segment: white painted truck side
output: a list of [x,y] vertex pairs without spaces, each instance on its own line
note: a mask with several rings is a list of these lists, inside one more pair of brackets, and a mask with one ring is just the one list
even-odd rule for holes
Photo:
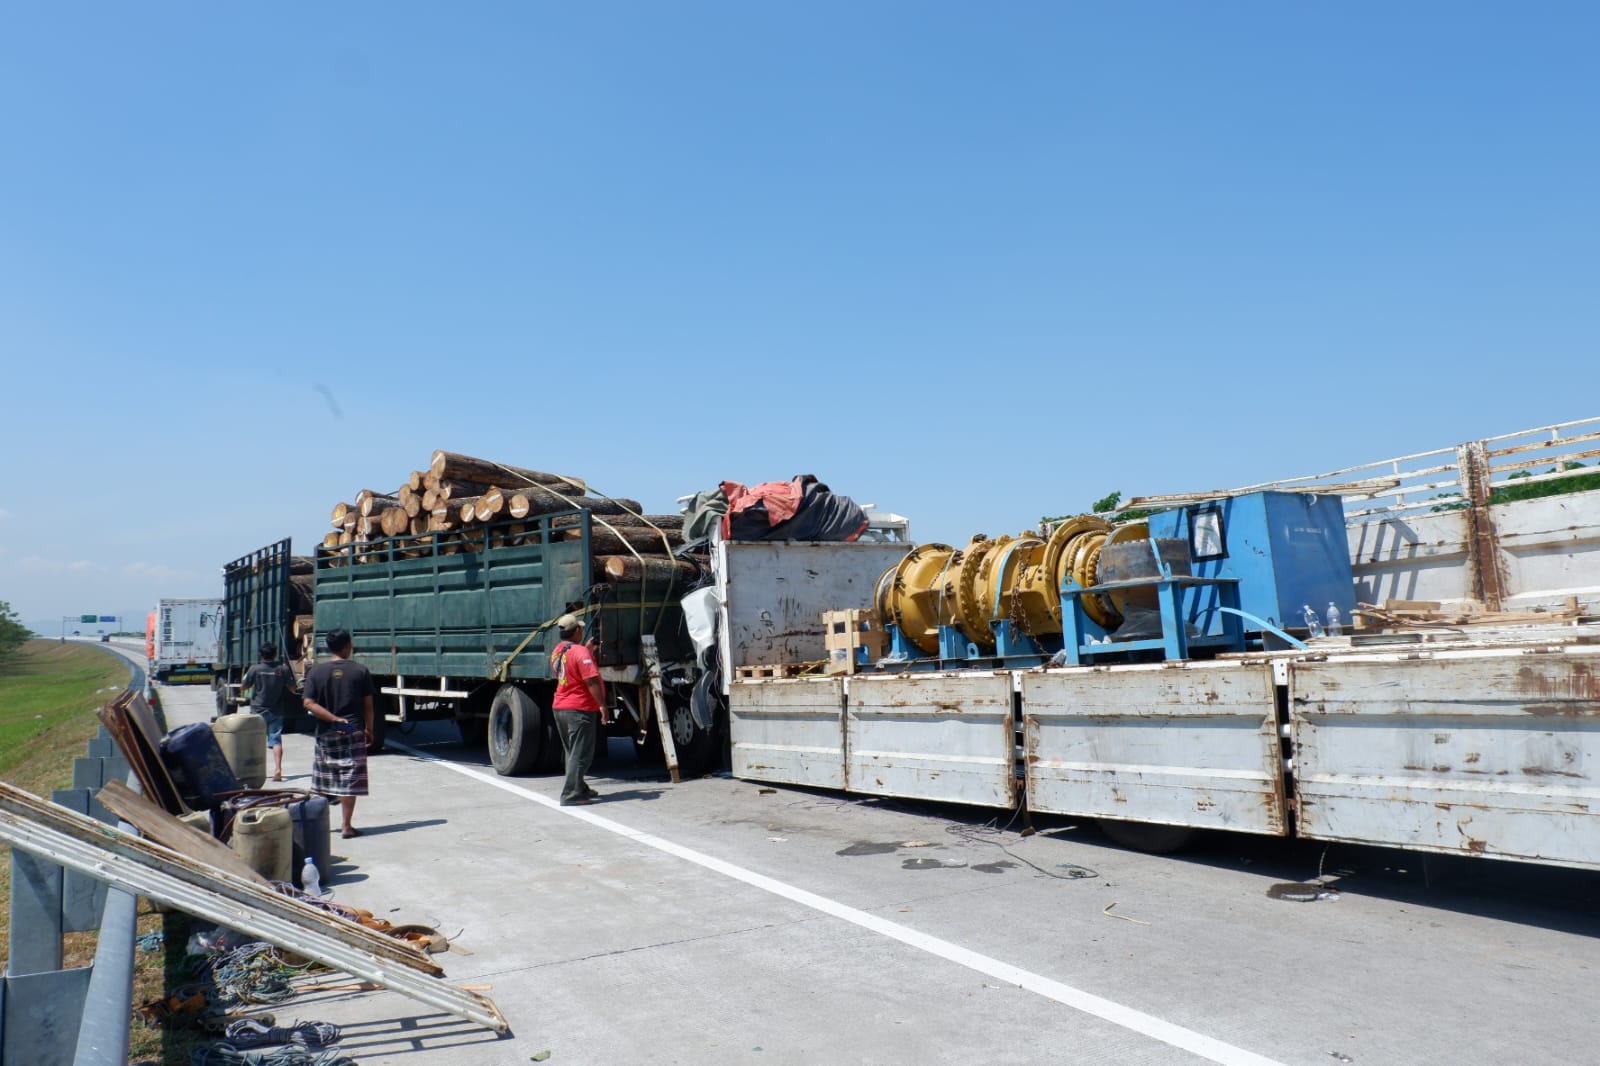
[[[1600,869],[1600,627],[1583,622],[1322,639],[1303,651],[1258,652],[1206,662],[893,674],[790,680],[735,677],[737,667],[821,660],[821,612],[870,605],[876,577],[893,559],[869,559],[858,546],[825,544],[720,545],[717,557],[724,672],[736,777],[883,795],[1010,808],[1023,788],[1031,810],[1182,827],[1222,829]],[[1496,503],[1481,497],[1519,470],[1594,457],[1600,422],[1593,419],[1547,448],[1501,438],[1414,458],[1409,472],[1401,460],[1340,472],[1305,481],[1364,477],[1398,500],[1389,507],[1346,506],[1358,599],[1369,604],[1395,599],[1492,604],[1504,611],[1556,605],[1600,599],[1600,490]],[[1417,479],[1430,491],[1452,484],[1450,456],[1485,456],[1473,513],[1415,497]],[[1015,723],[1021,735],[1014,760],[997,751]]]
[[1503,647],[1379,654],[1348,654],[1292,663],[1291,684],[1299,836],[1589,868],[1600,868],[1600,646],[1533,642]]
[[222,603],[220,599],[191,598],[187,599],[162,599],[157,603],[154,639],[154,657],[151,661],[151,673],[159,676],[176,669],[199,668],[210,670],[218,662]]

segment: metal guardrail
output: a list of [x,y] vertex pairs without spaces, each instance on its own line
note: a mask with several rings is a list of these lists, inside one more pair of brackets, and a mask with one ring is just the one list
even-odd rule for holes
[[1345,498],[1348,521],[1373,515],[1396,515],[1431,511],[1440,506],[1465,502],[1511,483],[1530,484],[1570,475],[1566,465],[1600,459],[1600,418],[1589,418],[1528,429],[1460,444],[1315,474],[1206,493],[1136,497],[1122,503],[1121,510],[1171,507],[1206,499],[1272,490],[1333,493]]
[[[13,847],[11,855],[10,956],[0,980],[0,1066],[119,1066],[127,1061],[130,1030],[137,896]],[[130,768],[102,727],[99,737],[89,741],[87,757],[73,760],[73,788],[51,792],[52,803],[110,824],[118,820],[93,797],[108,780],[129,781]],[[63,933],[99,929],[96,956],[91,966],[63,968]]]

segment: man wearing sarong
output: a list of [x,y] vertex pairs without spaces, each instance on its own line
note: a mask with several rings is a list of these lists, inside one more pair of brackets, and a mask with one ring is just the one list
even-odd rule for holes
[[351,633],[343,629],[334,629],[326,635],[326,646],[333,659],[314,665],[305,676],[303,707],[317,721],[312,777],[312,791],[339,799],[342,817],[341,837],[348,839],[360,835],[352,821],[356,798],[368,794],[367,750],[373,736],[374,688],[368,668],[349,659],[352,649]]

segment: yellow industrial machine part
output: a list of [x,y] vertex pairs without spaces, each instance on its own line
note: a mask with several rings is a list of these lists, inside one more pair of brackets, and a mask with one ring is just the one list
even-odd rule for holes
[[[1014,594],[1025,633],[1033,636],[1056,635],[1062,632],[1060,586],[1067,577],[1084,586],[1098,583],[1097,571],[1098,553],[1112,528],[1105,520],[1093,515],[1081,515],[1063,522],[1044,545],[1028,551],[1018,572]],[[1096,624],[1112,629],[1121,619],[1103,595],[1085,598],[1085,610]]]
[[1027,549],[1045,543],[1030,531],[1017,537],[1004,536],[991,540],[980,534],[960,553],[955,584],[958,625],[964,635],[983,652],[992,652],[997,644],[990,621],[1011,618],[1013,609],[1014,578]]
[[953,577],[952,569],[959,555],[952,546],[941,544],[924,544],[910,551],[892,571],[886,572],[879,581],[877,590],[879,617],[896,625],[905,639],[926,655],[937,656],[939,649],[939,628],[955,622],[956,598],[951,584]]
[[[1148,537],[1143,523],[1113,529],[1103,518],[1086,514],[1064,521],[1046,541],[1031,532],[991,539],[979,533],[960,551],[942,543],[918,546],[879,578],[875,598],[880,617],[897,626],[905,639],[925,655],[939,655],[939,627],[954,626],[984,653],[996,648],[992,621],[1011,620],[1029,636],[1052,636],[1062,633],[1061,585],[1068,579],[1085,588],[1100,583],[1099,562],[1105,544]],[[1084,610],[1095,623],[1110,631],[1122,622],[1120,606],[1105,594],[1084,597]]]

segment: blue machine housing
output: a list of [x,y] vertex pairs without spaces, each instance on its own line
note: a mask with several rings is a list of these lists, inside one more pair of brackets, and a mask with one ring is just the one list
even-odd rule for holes
[[[1329,602],[1338,606],[1343,624],[1349,625],[1355,605],[1355,591],[1342,501],[1337,496],[1267,491],[1190,505],[1147,518],[1151,537],[1184,539],[1189,544],[1192,572],[1197,576],[1237,579],[1240,609],[1284,630],[1305,631],[1303,609],[1307,604],[1324,620]],[[1198,587],[1185,592],[1185,618],[1207,636],[1224,632],[1217,588]],[[1245,631],[1260,634],[1263,628],[1246,617]]]

